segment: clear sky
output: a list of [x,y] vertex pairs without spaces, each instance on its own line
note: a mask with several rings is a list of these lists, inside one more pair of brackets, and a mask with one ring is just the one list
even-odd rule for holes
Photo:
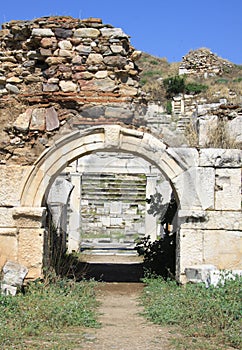
[[104,24],[111,24],[115,27],[121,27],[131,38],[132,45],[137,49],[159,57],[166,57],[169,62],[177,62],[192,49],[206,47],[221,57],[237,64],[242,64],[242,0],[162,0],[39,0],[1,0],[0,9],[0,23],[16,19],[31,19],[43,16],[56,15],[65,15],[82,19],[90,17],[102,18]]

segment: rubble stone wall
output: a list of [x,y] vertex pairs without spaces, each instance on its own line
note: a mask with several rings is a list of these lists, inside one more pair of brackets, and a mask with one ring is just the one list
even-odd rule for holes
[[2,163],[16,162],[20,164],[32,164],[38,155],[56,139],[76,128],[85,128],[91,125],[117,123],[140,126],[145,109],[145,104],[139,86],[139,70],[135,62],[140,56],[140,52],[134,50],[129,41],[129,37],[119,28],[115,28],[110,25],[102,23],[101,19],[92,18],[84,20],[75,19],[70,17],[45,17],[29,21],[13,21],[3,24],[0,34],[0,91],[1,127],[0,134],[1,138],[0,151]]

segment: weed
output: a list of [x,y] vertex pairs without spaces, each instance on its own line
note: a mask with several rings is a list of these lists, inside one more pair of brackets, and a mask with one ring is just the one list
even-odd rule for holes
[[[186,346],[180,348],[207,349],[223,349],[222,344],[229,346],[239,347],[241,344],[241,319],[242,313],[241,304],[242,290],[241,286],[242,278],[238,277],[234,280],[227,280],[222,286],[206,288],[204,284],[188,284],[184,286],[180,286],[174,281],[169,280],[166,282],[160,278],[145,280],[146,286],[142,299],[142,302],[145,308],[145,316],[155,323],[163,325],[173,325],[177,326],[178,330],[182,335],[181,339],[177,338],[176,343],[186,342]],[[198,344],[205,343],[203,347],[198,347],[192,346],[194,339],[198,339]],[[209,341],[210,347],[205,346]]]
[[0,327],[0,347],[5,349],[10,344],[20,343],[29,337],[37,336],[41,337],[47,333],[74,326],[95,327],[98,325],[95,314],[95,308],[97,304],[94,297],[94,284],[89,282],[83,282],[77,283],[68,280],[60,279],[53,284],[45,280],[37,280],[27,285],[23,294],[18,294],[14,297],[10,296],[0,296],[0,312],[1,316]]

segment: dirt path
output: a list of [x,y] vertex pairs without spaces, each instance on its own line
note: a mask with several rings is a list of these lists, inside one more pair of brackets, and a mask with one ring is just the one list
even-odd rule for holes
[[168,344],[168,339],[170,336],[167,329],[162,328],[147,321],[138,314],[143,310],[139,305],[138,298],[143,288],[142,283],[104,283],[99,286],[97,294],[100,305],[100,315],[99,320],[102,325],[100,329],[90,330],[84,334],[85,344],[84,348],[88,350],[107,350],[111,349],[124,350],[166,350],[171,349]]

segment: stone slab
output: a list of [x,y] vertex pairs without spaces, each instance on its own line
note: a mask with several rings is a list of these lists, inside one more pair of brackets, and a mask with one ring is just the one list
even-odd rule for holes
[[59,122],[58,115],[54,107],[51,107],[46,109],[46,129],[47,131],[51,131],[56,129],[59,128]]

